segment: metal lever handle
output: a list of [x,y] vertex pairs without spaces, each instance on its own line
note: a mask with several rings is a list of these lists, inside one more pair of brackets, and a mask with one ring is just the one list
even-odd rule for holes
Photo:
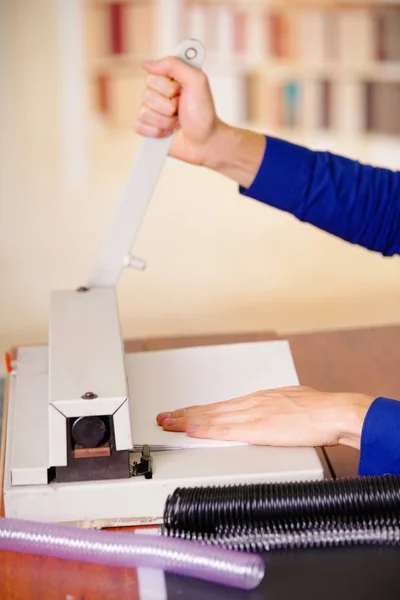
[[[130,251],[155,188],[158,179],[167,158],[174,134],[166,138],[158,139],[146,138],[142,141],[128,180],[126,188],[89,278],[88,287],[115,287],[124,267],[132,262],[129,258]],[[202,68],[205,56],[205,48],[199,40],[187,39],[180,43],[174,54],[183,61],[197,68]]]

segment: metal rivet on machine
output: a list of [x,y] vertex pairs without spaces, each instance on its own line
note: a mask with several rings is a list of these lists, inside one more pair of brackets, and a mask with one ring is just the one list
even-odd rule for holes
[[93,399],[97,398],[97,395],[95,393],[91,392],[86,392],[80,397],[83,399]]

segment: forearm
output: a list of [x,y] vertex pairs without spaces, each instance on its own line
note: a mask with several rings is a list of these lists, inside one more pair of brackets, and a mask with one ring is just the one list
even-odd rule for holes
[[233,180],[244,188],[249,188],[253,182],[260,168],[265,153],[266,143],[266,139],[264,135],[249,130],[232,127],[221,122],[210,146],[205,166]]
[[400,254],[400,173],[364,165],[352,160],[326,152],[319,152],[250,131],[222,125],[211,146],[206,165],[239,183],[241,193],[294,215],[298,218],[347,241],[387,255]]

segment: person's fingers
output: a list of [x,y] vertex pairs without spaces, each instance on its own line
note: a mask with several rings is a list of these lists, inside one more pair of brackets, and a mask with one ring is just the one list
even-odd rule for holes
[[163,115],[149,108],[144,104],[139,111],[139,121],[145,124],[155,126],[161,129],[170,131],[174,130],[177,124],[177,117],[171,117]]
[[135,126],[135,131],[139,134],[145,137],[159,138],[166,137],[172,134],[172,131],[167,130],[163,130],[156,126],[147,124],[139,121]]
[[[278,406],[281,399],[285,394],[279,393],[279,389],[272,389],[258,392],[233,399],[213,403],[205,405],[193,405],[167,412],[160,413],[157,417],[157,422],[161,423],[167,416],[173,418],[188,417],[194,415],[205,415],[211,413],[221,412],[224,413],[234,411],[248,410],[258,406]],[[295,394],[296,387],[287,388],[288,393]]]
[[144,102],[145,106],[163,115],[170,117],[176,115],[178,107],[179,97],[168,98],[156,91],[148,89],[145,90],[144,97]]
[[157,413],[156,420],[159,425],[161,425],[163,421],[167,418],[171,416],[171,412],[162,412],[158,414]]
[[157,421],[167,431],[176,431],[185,432],[192,437],[273,446],[318,446],[335,444],[346,429],[343,425],[343,408],[349,407],[349,401],[346,395],[340,402],[340,395],[323,393],[313,389],[292,386],[275,390],[265,390],[238,399],[201,406],[194,406],[167,413],[160,413],[157,417]]
[[250,421],[245,423],[231,423],[208,425],[197,425],[189,421],[186,426],[186,433],[191,437],[206,439],[211,439],[221,441],[239,442],[253,444],[259,444],[263,443],[258,430],[254,421]]
[[164,76],[148,75],[146,83],[147,87],[169,98],[174,97],[178,95],[181,89],[181,85],[176,81]]
[[295,386],[289,386],[285,387],[269,389],[233,399],[213,403],[205,405],[194,405],[158,414],[156,420],[160,425],[166,417],[175,419],[212,414],[220,412],[223,413],[229,413],[235,411],[249,410],[257,406],[273,410],[282,408],[282,402],[284,398],[297,397],[302,394],[309,400],[310,388]]
[[233,400],[206,405],[191,406],[183,409],[177,409],[173,411],[159,413],[156,417],[157,424],[161,425],[166,418],[176,419],[189,417],[195,415],[204,415],[216,412],[232,412],[236,410],[240,410],[252,407],[248,400],[246,401],[242,399],[236,399],[238,400]]
[[163,76],[174,80],[183,86],[190,85],[200,85],[206,78],[205,74],[200,70],[187,64],[176,57],[170,56],[158,60],[145,62],[143,66],[150,74]]
[[300,415],[293,415],[289,418],[285,415],[273,415],[242,422],[201,423],[189,418],[186,422],[185,432],[191,437],[253,444],[257,445],[278,446],[309,446],[320,445],[321,440],[325,438],[323,432],[307,425]]
[[249,410],[245,409],[243,410],[235,410],[228,413],[222,412],[200,414],[197,416],[194,414],[190,415],[184,414],[178,417],[174,417],[173,413],[161,419],[159,424],[161,424],[163,428],[169,431],[185,431],[187,423],[199,425],[213,425],[229,423],[249,423],[262,417],[262,411],[258,409]]
[[261,419],[265,416],[266,411],[258,407],[250,409],[245,408],[228,412],[219,412],[200,414],[198,416],[194,414],[184,417],[189,424],[194,425],[216,425],[230,423],[248,423]]
[[164,430],[169,431],[179,432],[183,432],[187,429],[186,428],[187,419],[184,417],[179,418],[175,418],[167,417],[162,421],[161,426],[162,426]]
[[268,404],[275,405],[279,395],[273,395],[266,392],[258,392],[233,399],[213,403],[205,405],[195,405],[166,412],[159,413],[156,418],[157,421],[160,426],[165,418],[172,418],[176,419],[185,417],[185,418],[197,415],[205,415],[219,412],[224,413],[236,411],[249,410],[259,405],[264,405]]
[[257,405],[260,401],[257,394],[252,394],[244,396],[208,404],[206,405],[195,405],[186,407],[172,412],[174,417],[177,412],[177,416],[184,414],[188,416],[195,414],[204,414],[218,412],[229,412],[238,410],[249,409]]

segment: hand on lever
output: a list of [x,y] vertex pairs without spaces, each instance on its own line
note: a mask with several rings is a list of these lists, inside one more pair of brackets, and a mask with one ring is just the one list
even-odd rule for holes
[[168,57],[155,61],[146,62],[144,66],[148,73],[147,84],[135,128],[136,132],[143,136],[157,138],[169,136],[173,131],[178,130],[171,145],[170,155],[182,161],[212,169],[232,179],[244,187],[249,187],[259,169],[265,151],[266,141],[265,136],[255,132],[230,126],[222,121],[217,115],[208,79],[203,71],[188,65],[176,57]]
[[180,129],[172,143],[170,154],[174,157],[189,163],[200,165],[205,165],[219,132],[226,127],[217,117],[208,79],[203,71],[188,65],[176,57],[168,57],[157,61],[149,61],[143,65],[148,72],[147,85],[135,130],[140,134],[149,137],[167,137],[175,130]]
[[193,406],[159,414],[156,421],[167,431],[182,431],[193,437],[274,446],[328,446],[341,444],[359,448],[361,432],[366,413],[374,398],[363,394],[339,393],[326,393],[308,387],[297,386],[260,391],[243,397],[202,406]]

